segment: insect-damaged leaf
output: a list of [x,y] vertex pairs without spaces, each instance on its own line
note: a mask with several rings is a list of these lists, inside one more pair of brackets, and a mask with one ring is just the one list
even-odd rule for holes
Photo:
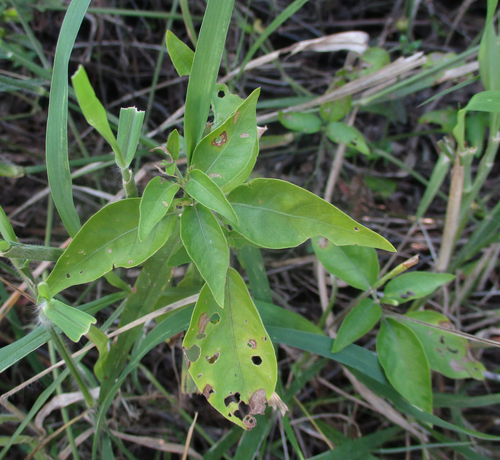
[[393,246],[381,236],[359,224],[332,205],[310,192],[287,182],[275,179],[255,179],[250,182],[235,189],[228,196],[228,200],[232,205],[240,223],[234,229],[253,243],[266,248],[279,249],[297,246],[309,238],[320,235],[340,246],[349,245],[360,245],[394,251]]
[[216,84],[212,99],[212,109],[214,113],[214,117],[213,128],[215,129],[218,127],[230,117],[244,101],[244,100],[237,95],[230,92],[226,85],[222,84]]
[[153,255],[166,241],[175,226],[176,216],[171,215],[164,217],[151,232],[147,240],[140,242],[138,235],[140,198],[131,198],[107,205],[88,220],[78,233],[60,258],[46,281],[49,286],[52,296],[66,288],[96,280],[116,267],[124,267],[129,268],[139,265]]
[[210,404],[228,419],[245,429],[252,429],[256,422],[253,415],[264,413],[266,403],[273,394],[277,380],[277,364],[273,346],[241,276],[232,268],[228,270],[225,298],[225,308],[221,310],[206,284],[203,288],[192,315],[191,322],[183,344],[185,355],[190,362],[189,371],[199,389],[207,398]]
[[181,238],[184,245],[189,256],[193,261],[212,292],[218,304],[224,308],[224,292],[226,281],[226,275],[229,264],[229,251],[227,241],[217,220],[211,211],[200,204],[194,206],[186,207],[183,212],[181,218]]
[[256,123],[256,103],[261,89],[256,89],[236,110],[226,121],[216,128],[201,140],[194,151],[191,163],[194,167],[206,173],[226,193],[244,182],[248,177],[255,163],[258,152],[258,139]]
[[144,191],[140,206],[139,234],[139,238],[142,242],[146,238],[154,227],[166,214],[175,195],[179,189],[179,185],[165,180],[159,176],[152,179],[147,185]]
[[453,334],[449,320],[442,314],[432,311],[409,312],[406,316],[417,320],[447,328],[450,328],[450,332],[437,329],[427,325],[404,320],[405,317],[400,318],[404,321],[405,326],[412,330],[420,340],[422,344],[430,365],[431,369],[439,372],[447,377],[455,379],[468,378],[469,377],[480,380],[484,379],[483,373],[484,367],[481,363],[477,361],[471,356],[468,343],[465,338]]

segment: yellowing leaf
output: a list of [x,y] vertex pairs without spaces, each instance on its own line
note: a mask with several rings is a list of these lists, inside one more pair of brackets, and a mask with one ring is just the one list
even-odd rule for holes
[[277,363],[273,346],[256,308],[240,275],[233,269],[229,269],[226,284],[224,309],[220,308],[207,285],[202,290],[192,315],[191,322],[183,343],[183,350],[189,362],[189,371],[198,388],[205,396],[210,404],[228,419],[245,429],[251,429],[256,423],[254,415],[263,414],[267,403],[273,394],[277,380]]

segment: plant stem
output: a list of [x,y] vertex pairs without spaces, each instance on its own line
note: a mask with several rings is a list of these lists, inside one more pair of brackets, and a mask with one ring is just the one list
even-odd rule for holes
[[460,150],[458,150],[456,156],[453,171],[452,179],[447,208],[444,232],[439,257],[436,269],[439,272],[444,272],[448,267],[452,252],[455,246],[455,240],[459,226],[460,212],[462,199],[464,180],[464,168],[461,162]]
[[121,170],[123,180],[123,184],[125,192],[127,198],[131,198],[139,196],[138,195],[138,191],[131,170],[127,168],[125,168]]
[[65,362],[70,372],[73,376],[84,397],[86,402],[89,407],[93,407],[95,404],[94,400],[87,388],[76,366],[76,365],[66,347],[66,346],[60,337],[52,327],[49,327],[49,332],[54,343],[59,353]]

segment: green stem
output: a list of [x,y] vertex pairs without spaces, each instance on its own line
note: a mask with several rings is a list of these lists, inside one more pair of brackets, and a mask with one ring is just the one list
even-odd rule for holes
[[131,169],[125,168],[121,170],[123,180],[123,184],[125,191],[126,197],[129,198],[138,197],[138,191],[134,180],[133,175],[130,170]]
[[61,339],[60,335],[56,333],[52,327],[49,327],[49,332],[54,343],[59,353],[65,362],[70,372],[75,380],[83,395],[88,406],[94,408],[95,402],[93,398],[87,388],[81,376],[71,355],[68,351],[66,346]]

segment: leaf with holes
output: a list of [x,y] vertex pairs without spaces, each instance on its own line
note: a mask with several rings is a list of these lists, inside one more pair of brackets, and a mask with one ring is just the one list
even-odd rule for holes
[[210,210],[200,204],[194,206],[186,207],[183,212],[181,218],[181,238],[184,245],[189,256],[193,261],[212,292],[218,304],[222,307],[224,307],[226,276],[229,265],[229,251],[227,241],[216,218]]
[[351,286],[361,290],[368,290],[377,280],[379,272],[379,267],[378,258],[376,252],[373,248],[358,246],[338,246],[332,243],[325,238],[319,237],[312,238],[312,245],[315,253],[318,259],[328,272],[341,279]]
[[183,349],[189,364],[189,371],[199,389],[205,396],[211,405],[227,418],[245,429],[252,429],[256,425],[255,414],[263,414],[267,403],[273,394],[277,380],[277,363],[273,346],[256,308],[240,275],[231,267],[227,275],[225,298],[225,308],[221,310],[206,284],[202,290],[192,315],[191,322],[183,343]]
[[58,261],[53,270],[46,281],[50,288],[50,292],[52,296],[69,287],[93,281],[104,275],[116,267],[133,267],[142,263],[150,257],[164,244],[175,226],[176,216],[170,215],[163,218],[151,232],[147,240],[140,242],[138,235],[140,198],[131,198],[107,205],[90,218],[80,230]]
[[396,302],[401,303],[420,298],[431,294],[438,288],[447,283],[455,279],[455,275],[449,274],[418,272],[411,272],[400,275],[388,282],[384,290],[384,296],[381,300],[382,303],[390,303],[392,305]]
[[190,172],[189,179],[185,187],[187,193],[193,198],[208,208],[226,217],[229,221],[238,224],[238,219],[234,211],[221,190],[213,180],[200,170],[195,169]]
[[248,177],[255,163],[258,152],[258,139],[256,121],[256,103],[261,89],[256,89],[236,110],[226,121],[203,138],[195,148],[191,162],[194,167],[206,173],[226,193],[244,182]]
[[386,318],[382,321],[377,340],[376,348],[380,363],[389,381],[400,394],[412,404],[424,411],[432,413],[432,391],[429,364],[420,340],[408,327],[391,318]]
[[342,323],[340,327],[332,348],[332,353],[337,353],[341,350],[366,334],[373,328],[379,319],[382,312],[381,307],[372,300],[367,298],[361,300],[355,308],[351,310]]
[[370,155],[370,150],[362,134],[355,128],[347,125],[347,124],[339,122],[330,122],[326,128],[326,136],[333,142],[339,144],[345,144],[346,146],[354,149],[365,155]]
[[427,323],[451,329],[449,332],[437,329],[429,325],[422,324],[402,319],[406,327],[412,330],[420,340],[422,344],[432,370],[439,372],[445,376],[454,379],[473,378],[479,380],[484,380],[483,371],[485,370],[484,366],[473,358],[470,352],[468,341],[464,338],[453,334],[452,326],[449,320],[442,314],[432,311],[420,311],[416,312],[411,312],[406,315],[410,318]]
[[146,185],[140,205],[139,236],[140,241],[144,241],[155,226],[166,214],[170,206],[175,195],[179,189],[179,185],[168,181],[158,176],[154,178]]
[[239,220],[239,224],[235,228],[241,235],[260,247],[278,249],[294,247],[315,236],[323,236],[339,246],[354,245],[373,247],[391,251],[395,250],[389,242],[379,235],[358,223],[329,203],[310,192],[287,182],[275,179],[255,179],[248,183],[240,186],[227,195]]
[[215,129],[227,120],[231,115],[235,113],[238,107],[245,101],[237,95],[230,92],[226,85],[222,84],[216,84],[212,99],[212,108],[214,115],[213,129]]

